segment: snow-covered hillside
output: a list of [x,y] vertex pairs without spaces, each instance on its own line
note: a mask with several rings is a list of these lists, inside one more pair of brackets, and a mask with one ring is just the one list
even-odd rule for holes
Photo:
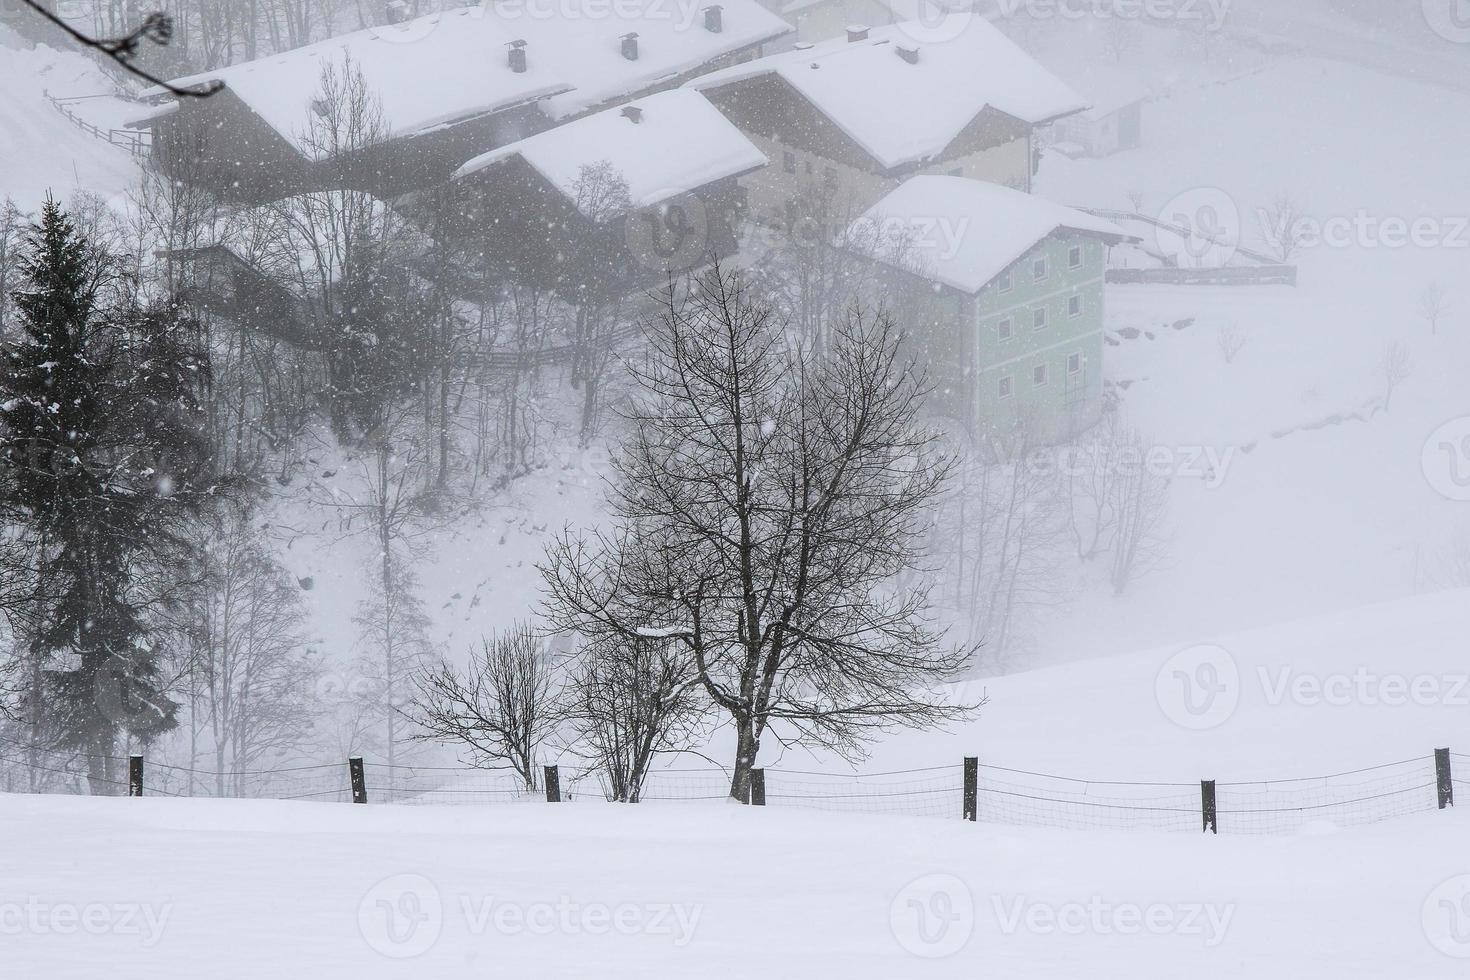
[[10,28],[0,25],[0,119],[0,200],[9,195],[23,211],[34,211],[49,193],[64,201],[80,190],[107,199],[135,188],[139,179],[139,168],[126,150],[103,141],[74,125],[46,100],[46,94],[59,98],[113,94],[117,87],[92,61],[79,53],[32,45]]

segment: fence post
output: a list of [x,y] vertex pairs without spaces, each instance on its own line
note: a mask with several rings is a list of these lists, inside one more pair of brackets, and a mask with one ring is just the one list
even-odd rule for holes
[[1452,766],[1449,748],[1435,750],[1435,756],[1438,798],[1438,807],[1441,811],[1454,804]]
[[756,806],[766,806],[766,793],[765,770],[761,768],[751,770],[750,793],[750,804]]
[[978,821],[978,757],[965,757],[963,769],[963,819],[972,822]]
[[363,759],[359,757],[349,757],[349,765],[353,804],[364,804],[368,803]]
[[1204,832],[1218,834],[1218,823],[1216,783],[1213,779],[1201,782],[1203,827]]
[[547,803],[561,803],[561,796],[559,782],[559,767],[554,765],[544,766],[544,778]]
[[144,793],[144,756],[135,754],[129,757],[128,797],[142,797]]

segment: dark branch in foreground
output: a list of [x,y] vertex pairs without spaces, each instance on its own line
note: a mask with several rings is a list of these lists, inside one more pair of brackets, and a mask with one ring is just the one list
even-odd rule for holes
[[20,0],[26,5],[84,46],[101,52],[128,72],[164,89],[171,94],[181,97],[206,98],[215,94],[223,85],[217,81],[190,88],[179,88],[133,64],[142,40],[147,40],[164,47],[172,39],[173,27],[170,15],[158,12],[147,15],[142,25],[124,37],[111,39],[92,38],[80,32],[43,6],[42,0]]

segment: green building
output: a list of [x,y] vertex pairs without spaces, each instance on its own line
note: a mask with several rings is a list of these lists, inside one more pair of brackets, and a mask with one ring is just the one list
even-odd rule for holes
[[1108,247],[1133,238],[1111,222],[993,183],[948,176],[914,176],[877,203],[850,228],[849,247],[863,250],[891,271],[885,283],[901,287],[888,300],[922,349],[944,410],[976,437],[1023,430],[1030,440],[1061,440],[1096,425],[1103,411],[1105,280]]

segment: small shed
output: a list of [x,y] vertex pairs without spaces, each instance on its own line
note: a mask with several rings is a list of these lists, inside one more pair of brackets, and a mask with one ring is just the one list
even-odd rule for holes
[[1149,88],[1129,71],[1103,66],[1095,66],[1079,72],[1063,73],[1067,80],[1091,105],[1086,111],[1061,119],[1051,128],[1052,148],[1070,157],[1102,158],[1143,146],[1144,106],[1151,96]]

